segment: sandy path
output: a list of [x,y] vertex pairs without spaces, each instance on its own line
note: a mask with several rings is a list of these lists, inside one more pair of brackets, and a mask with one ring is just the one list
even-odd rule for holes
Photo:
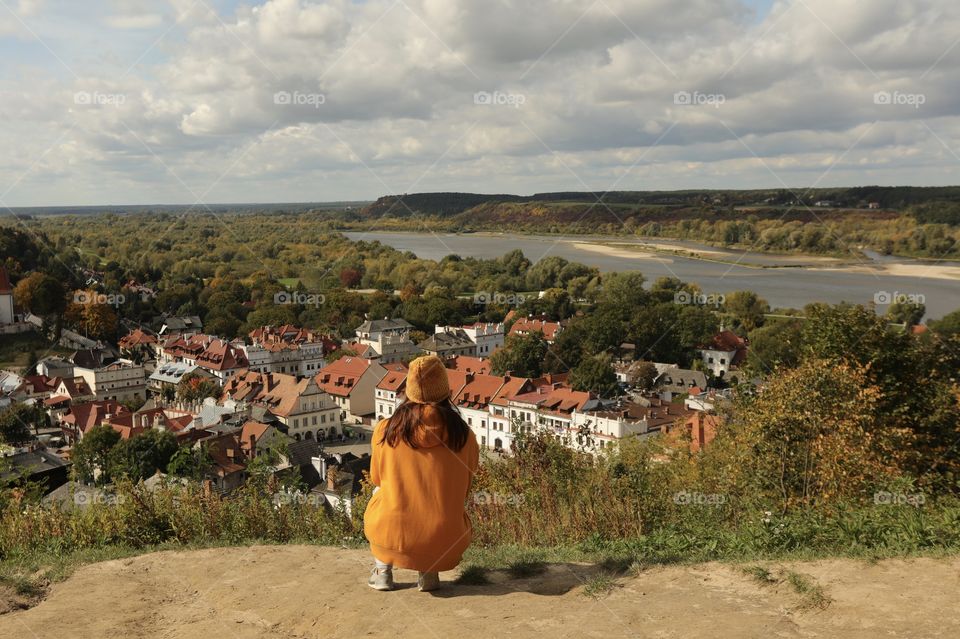
[[787,565],[819,583],[832,602],[826,609],[808,609],[788,584],[761,585],[734,566],[711,564],[689,567],[653,567],[636,576],[621,578],[619,588],[597,601],[584,595],[582,584],[596,569],[579,564],[552,565],[544,576],[518,580],[498,572],[488,586],[448,586],[434,594],[421,593],[408,585],[416,579],[413,573],[398,570],[397,579],[408,586],[392,593],[378,593],[365,586],[368,556],[361,551],[299,546],[279,546],[168,552],[92,565],[80,569],[68,581],[55,585],[46,600],[33,609],[0,615],[0,637],[24,637],[210,639],[215,637],[250,638],[428,637],[466,639],[476,637],[587,637],[714,638],[821,637],[833,639],[898,637],[914,639],[960,637],[960,618],[955,599],[960,589],[960,559],[895,560],[871,564],[849,561],[830,561]]

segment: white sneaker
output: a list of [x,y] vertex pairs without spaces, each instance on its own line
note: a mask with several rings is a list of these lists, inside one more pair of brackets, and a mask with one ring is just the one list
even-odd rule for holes
[[368,585],[372,588],[379,591],[389,591],[394,589],[394,585],[392,569],[388,568],[381,570],[375,567],[371,572],[371,575],[368,581]]
[[439,573],[435,572],[420,572],[418,578],[418,589],[422,592],[426,592],[436,590],[440,585]]

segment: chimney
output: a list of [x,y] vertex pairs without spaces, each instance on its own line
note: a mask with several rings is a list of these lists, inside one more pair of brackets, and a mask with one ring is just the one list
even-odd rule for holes
[[249,435],[249,439],[250,457],[252,458],[256,456],[256,435],[252,433]]

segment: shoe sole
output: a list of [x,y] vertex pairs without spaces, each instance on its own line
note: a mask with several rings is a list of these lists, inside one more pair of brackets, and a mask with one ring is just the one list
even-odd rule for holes
[[380,591],[390,591],[394,588],[389,586],[385,587],[377,586],[372,584],[368,584],[369,587],[375,590]]

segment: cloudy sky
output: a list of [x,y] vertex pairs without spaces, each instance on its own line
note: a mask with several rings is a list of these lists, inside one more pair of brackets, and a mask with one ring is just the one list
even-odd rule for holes
[[157,203],[326,201],[370,199],[389,193],[444,190],[526,193],[551,190],[794,187],[872,184],[958,184],[960,157],[960,4],[954,0],[389,0],[0,0],[0,140],[0,204],[8,206]]

